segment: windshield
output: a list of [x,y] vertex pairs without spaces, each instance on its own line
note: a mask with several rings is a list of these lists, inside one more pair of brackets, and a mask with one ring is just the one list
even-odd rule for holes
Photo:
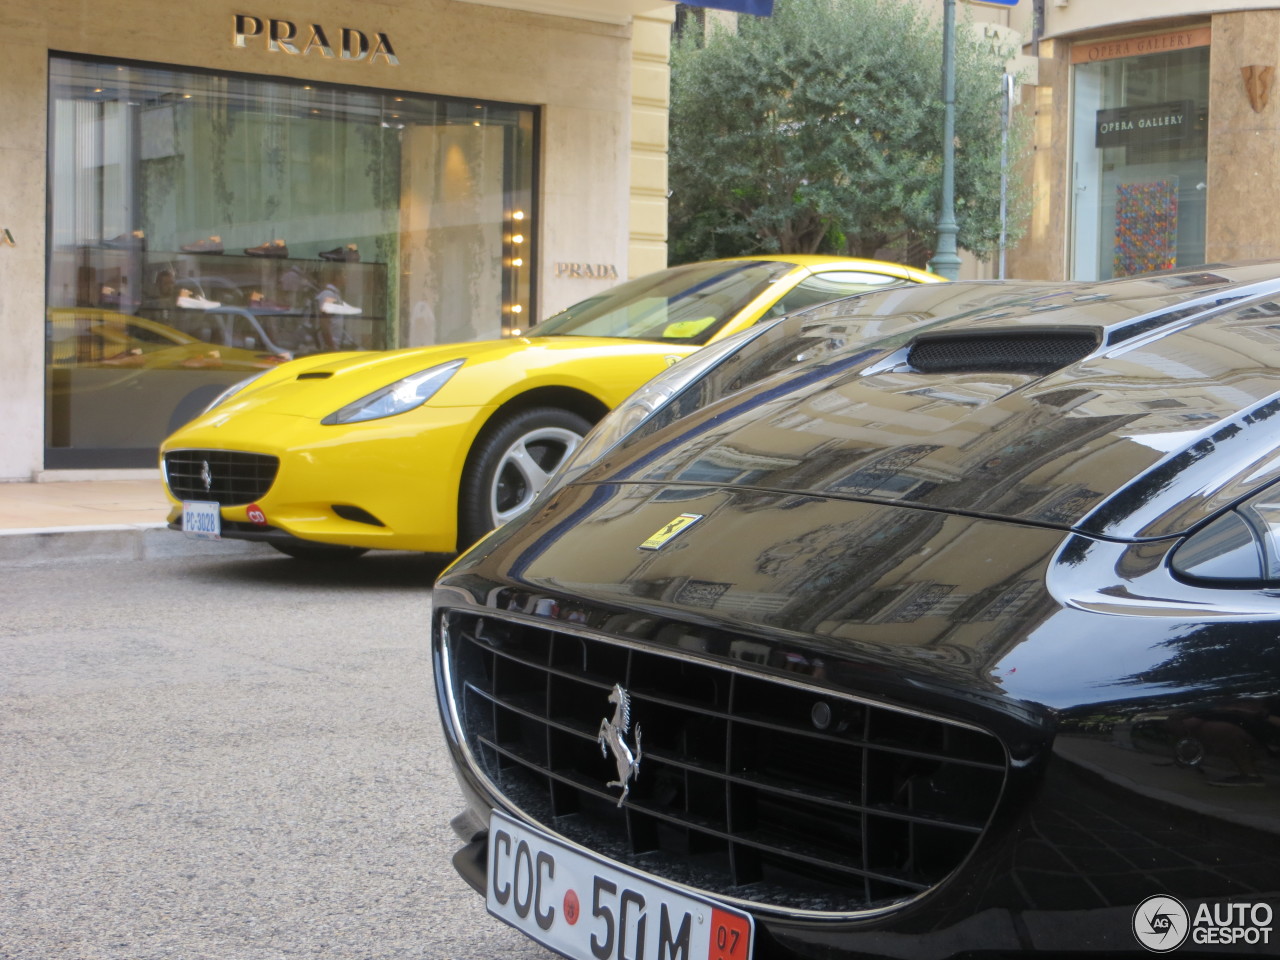
[[627,282],[570,307],[530,330],[529,336],[563,335],[636,339],[695,344],[704,344],[712,335],[778,278],[796,269],[792,263],[747,260],[699,263],[669,268]]

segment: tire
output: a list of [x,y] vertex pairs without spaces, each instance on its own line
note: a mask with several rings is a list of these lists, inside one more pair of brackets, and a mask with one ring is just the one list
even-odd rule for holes
[[579,444],[591,427],[591,422],[576,414],[559,408],[541,407],[521,411],[496,420],[485,428],[467,458],[460,492],[458,550],[463,550],[500,525],[528,510],[555,470]]
[[295,542],[279,542],[269,539],[270,546],[284,554],[298,560],[319,563],[339,563],[352,561],[368,551],[362,548],[301,541]]

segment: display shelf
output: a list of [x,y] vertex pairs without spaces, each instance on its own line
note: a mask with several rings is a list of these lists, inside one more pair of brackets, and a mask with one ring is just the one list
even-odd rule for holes
[[[381,349],[387,346],[386,320],[388,280],[386,264],[286,257],[256,257],[247,255],[150,251],[139,244],[133,247],[83,246],[54,251],[50,297],[54,306],[98,307],[143,316],[212,343],[300,355],[339,349]],[[352,306],[360,313],[332,313],[325,310],[325,303]]]

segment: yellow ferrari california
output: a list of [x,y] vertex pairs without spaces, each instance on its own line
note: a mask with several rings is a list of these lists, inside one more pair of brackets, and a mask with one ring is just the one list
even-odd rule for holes
[[282,364],[232,387],[202,414],[173,433],[161,446],[161,467],[172,504],[170,526],[195,537],[262,540],[291,556],[316,559],[352,556],[372,548],[448,553],[464,548],[498,525],[526,510],[552,474],[595,422],[656,373],[709,343],[725,338],[763,319],[890,284],[941,280],[925,271],[878,261],[816,256],[764,256],[687,264],[631,280],[558,313],[517,338],[401,349],[313,355]]

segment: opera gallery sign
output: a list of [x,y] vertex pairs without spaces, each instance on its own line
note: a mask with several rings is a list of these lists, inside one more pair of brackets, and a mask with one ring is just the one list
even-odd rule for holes
[[386,34],[379,32],[370,35],[358,29],[345,27],[329,31],[320,24],[300,25],[288,20],[257,17],[245,14],[235,14],[233,18],[233,46],[243,48],[260,44],[268,51],[303,56],[314,54],[322,58],[355,62],[366,61],[371,64],[381,61],[392,66],[398,65],[398,59]]
[[1185,140],[1194,132],[1196,115],[1194,102],[1190,100],[1140,106],[1124,107],[1100,110],[1096,114],[1095,146],[1099,148]]

